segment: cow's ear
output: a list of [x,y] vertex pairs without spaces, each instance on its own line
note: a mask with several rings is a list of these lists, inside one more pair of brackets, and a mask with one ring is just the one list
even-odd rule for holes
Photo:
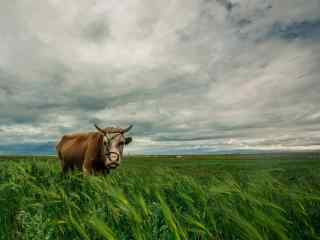
[[128,143],[132,142],[132,137],[126,137],[125,140],[125,145],[130,144]]

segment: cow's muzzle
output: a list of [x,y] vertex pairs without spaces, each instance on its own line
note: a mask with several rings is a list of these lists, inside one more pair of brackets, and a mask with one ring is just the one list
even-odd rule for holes
[[115,169],[120,165],[117,163],[110,163],[106,165],[106,168],[109,169]]
[[110,152],[109,154],[109,158],[111,162],[115,162],[119,160],[119,154],[116,152]]
[[115,168],[119,166],[120,155],[116,152],[109,152],[106,156],[106,167],[109,168]]

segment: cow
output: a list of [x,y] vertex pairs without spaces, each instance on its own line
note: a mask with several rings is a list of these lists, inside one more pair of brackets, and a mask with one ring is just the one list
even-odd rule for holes
[[123,155],[123,147],[132,141],[132,137],[126,137],[123,135],[132,128],[132,125],[124,129],[112,127],[105,128],[101,128],[94,123],[95,128],[99,131],[84,133],[77,133],[64,135],[56,146],[57,153],[61,163],[62,173],[66,173],[71,170],[78,169],[86,175],[90,175],[94,173],[109,173],[111,169],[115,169],[120,165]]

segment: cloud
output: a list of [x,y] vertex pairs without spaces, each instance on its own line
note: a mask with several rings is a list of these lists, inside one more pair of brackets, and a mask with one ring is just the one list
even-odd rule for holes
[[24,2],[0,3],[0,34],[2,38],[0,62],[0,136],[3,141],[2,146],[18,144],[42,144],[55,142],[65,133],[76,131],[92,131],[94,122],[104,126],[134,124],[132,131],[135,141],[127,148],[130,153],[199,152],[224,151],[238,149],[287,149],[317,148],[319,131],[319,58],[320,54],[318,25],[320,20],[320,5],[318,0],[303,2],[296,0],[275,1],[271,0],[239,1],[235,0],[139,1],[92,1],[88,0],[70,1],[52,0],[40,3]]
[[278,35],[278,37],[284,38],[288,40],[300,38],[306,39],[319,40],[320,36],[320,20],[318,19],[314,21],[311,21],[294,22],[291,24],[287,25],[283,25],[279,23],[275,23],[270,33],[271,36],[276,35]]

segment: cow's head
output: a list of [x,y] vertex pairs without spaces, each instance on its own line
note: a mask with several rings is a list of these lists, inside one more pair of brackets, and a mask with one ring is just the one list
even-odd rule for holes
[[113,169],[117,168],[120,164],[122,159],[124,145],[128,144],[132,141],[132,137],[125,137],[124,134],[129,131],[132,127],[132,125],[124,129],[120,128],[114,128],[112,127],[103,129],[99,127],[95,124],[96,129],[103,134],[103,140],[102,153],[105,157],[105,166],[109,169]]

